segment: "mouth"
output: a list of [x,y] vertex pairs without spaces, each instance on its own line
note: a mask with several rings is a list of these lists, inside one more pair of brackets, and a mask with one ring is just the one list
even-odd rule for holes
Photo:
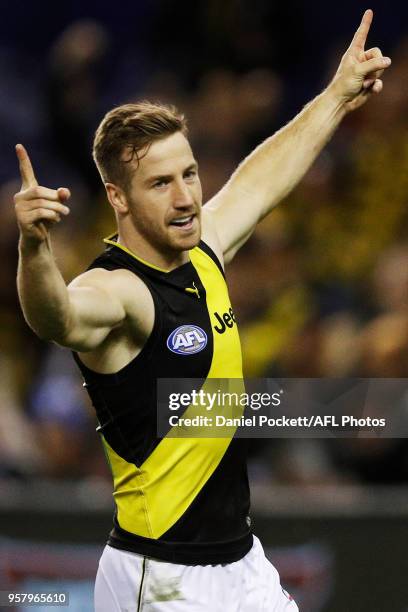
[[188,230],[192,228],[196,215],[195,214],[191,214],[191,215],[180,217],[173,219],[170,223],[171,226],[173,226],[182,230]]

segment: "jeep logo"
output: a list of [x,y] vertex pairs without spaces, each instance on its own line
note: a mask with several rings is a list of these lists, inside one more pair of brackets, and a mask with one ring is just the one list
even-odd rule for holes
[[232,328],[236,321],[232,308],[230,308],[228,312],[225,312],[221,317],[216,311],[214,314],[219,324],[214,326],[214,328],[218,333],[223,334],[226,330],[227,327]]

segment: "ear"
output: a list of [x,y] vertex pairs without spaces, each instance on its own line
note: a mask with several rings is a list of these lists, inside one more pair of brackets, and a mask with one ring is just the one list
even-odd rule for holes
[[119,187],[112,183],[105,183],[105,187],[108,199],[115,212],[119,214],[123,214],[128,212],[129,208],[126,196],[123,190]]

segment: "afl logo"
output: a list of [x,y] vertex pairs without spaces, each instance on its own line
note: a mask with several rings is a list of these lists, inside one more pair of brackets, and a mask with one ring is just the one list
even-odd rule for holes
[[204,330],[197,326],[189,324],[191,325],[184,325],[177,328],[171,333],[167,340],[167,347],[173,352],[182,355],[190,355],[199,352],[204,349],[207,344],[207,336]]

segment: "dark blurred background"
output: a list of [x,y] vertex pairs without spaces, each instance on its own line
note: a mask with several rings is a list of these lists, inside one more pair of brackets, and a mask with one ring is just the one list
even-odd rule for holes
[[[52,234],[57,261],[67,281],[79,274],[103,247],[102,238],[114,230],[114,219],[90,155],[93,133],[105,113],[115,105],[144,98],[175,103],[187,116],[206,201],[222,186],[242,158],[263,139],[277,130],[328,84],[367,7],[376,12],[367,47],[378,46],[394,61],[384,78],[384,92],[347,118],[296,190],[265,220],[226,271],[240,328],[247,376],[257,377],[367,377],[408,378],[408,4],[346,0],[341,3],[260,0],[126,1],[116,4],[86,0],[42,6],[38,2],[3,1],[0,23],[0,203],[1,209],[0,266],[0,513],[4,535],[2,577],[8,585],[32,578],[35,561],[28,568],[21,562],[36,541],[103,543],[111,519],[110,477],[95,429],[95,420],[68,351],[39,341],[24,322],[18,303],[15,285],[18,237],[11,196],[20,188],[14,145],[21,141],[29,151],[40,185],[71,188],[71,214]],[[304,610],[401,612],[408,609],[408,595],[401,576],[406,575],[408,454],[406,439],[346,439],[259,441],[252,449],[250,471],[254,494],[255,525],[265,544],[275,545],[270,554]],[[47,547],[46,576],[56,561]]]

